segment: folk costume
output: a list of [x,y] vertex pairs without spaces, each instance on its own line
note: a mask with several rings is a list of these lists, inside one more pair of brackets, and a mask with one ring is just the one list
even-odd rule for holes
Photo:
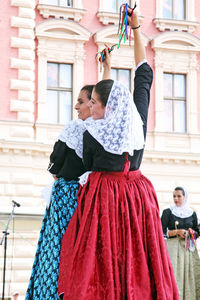
[[184,189],[185,193],[185,197],[184,202],[181,206],[171,205],[170,208],[164,210],[161,218],[163,230],[163,232],[166,238],[166,242],[169,254],[172,264],[179,292],[179,300],[185,300],[189,299],[192,300],[196,300],[200,299],[200,261],[199,257],[198,252],[195,246],[195,240],[190,239],[186,234],[185,240],[179,237],[168,237],[168,230],[183,229],[187,230],[190,228],[194,230],[194,238],[196,238],[199,233],[197,217],[196,213],[189,207],[188,198],[188,194]]
[[53,151],[50,157],[50,163],[48,169],[50,173],[54,174],[58,178],[55,182],[53,186],[50,203],[46,210],[42,224],[34,262],[31,277],[25,299],[28,300],[58,300],[58,277],[60,258],[61,241],[70,220],[77,206],[77,193],[79,186],[78,177],[85,172],[82,160],[82,155],[83,133],[85,129],[83,124],[88,121],[76,120],[68,123],[61,133],[56,143],[55,143]]
[[152,82],[152,71],[148,64],[144,63],[137,69],[135,78],[134,103],[128,89],[118,82],[114,81],[106,106],[104,119],[94,120],[94,125],[89,124],[83,138],[83,160],[86,170],[93,170],[87,181],[78,191],[78,206],[63,237],[59,277],[59,295],[64,295],[64,300],[125,300],[152,299],[167,300],[178,299],[176,284],[163,237],[158,204],[154,189],[150,181],[140,173],[139,168],[142,159],[146,129],[150,87]]

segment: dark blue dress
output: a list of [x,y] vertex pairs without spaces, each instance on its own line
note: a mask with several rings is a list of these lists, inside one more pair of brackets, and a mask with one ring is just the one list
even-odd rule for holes
[[76,155],[75,151],[67,147],[65,143],[59,141],[54,145],[54,150],[50,158],[50,172],[59,176],[64,176],[55,181],[52,192],[50,206],[46,209],[41,229],[38,243],[30,280],[27,292],[26,293],[25,300],[58,300],[58,280],[60,257],[62,238],[69,223],[77,206],[77,192],[79,187],[78,176],[82,174],[84,170],[81,159]]

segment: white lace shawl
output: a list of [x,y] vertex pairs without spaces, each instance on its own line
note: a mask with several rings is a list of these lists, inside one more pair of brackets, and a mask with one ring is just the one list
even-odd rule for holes
[[107,151],[114,154],[120,154],[127,152],[132,156],[135,150],[143,149],[144,145],[143,123],[140,116],[134,103],[131,95],[129,91],[124,85],[117,81],[114,81],[106,106],[105,112],[104,119],[94,120],[94,124],[90,123],[85,124],[88,131],[104,148]]
[[83,148],[83,134],[86,129],[85,124],[90,123],[92,119],[90,118],[89,118],[84,121],[80,119],[69,121],[63,129],[60,134],[58,138],[60,141],[65,142],[68,147],[75,150],[76,154],[81,158],[82,158]]
[[180,218],[186,218],[192,216],[193,212],[193,210],[189,207],[188,194],[187,190],[186,189],[182,187],[184,191],[185,195],[183,204],[180,206],[176,206],[176,204],[174,204],[170,206],[170,211],[171,209],[172,214]]

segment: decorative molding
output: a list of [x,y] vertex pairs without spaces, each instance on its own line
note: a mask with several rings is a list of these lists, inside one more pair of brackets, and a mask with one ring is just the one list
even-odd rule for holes
[[160,49],[171,50],[178,52],[178,51],[191,52],[199,52],[200,50],[200,39],[193,35],[185,32],[181,32],[175,31],[177,32],[165,32],[161,34],[160,34],[153,39],[151,43],[154,50],[156,49]]
[[23,59],[11,58],[11,68],[26,70],[34,70],[35,66],[34,61],[33,62],[30,58],[29,60],[27,59]]
[[15,6],[21,8],[21,7],[24,8],[22,7],[26,8],[30,8],[34,10],[35,6],[35,1],[31,0],[11,0],[11,6]]
[[[51,153],[52,149],[52,144],[48,144],[31,142],[27,142],[19,141],[20,142],[14,141],[8,141],[0,139],[0,152],[6,153],[10,153],[12,156],[12,153],[19,154],[22,156],[32,156],[32,155],[40,157],[43,155],[48,158]],[[1,127],[4,124],[0,124]]]
[[11,79],[11,89],[16,90],[32,91],[34,91],[34,83],[30,80],[21,80]]
[[83,42],[88,41],[91,35],[91,32],[90,32],[82,26],[79,24],[73,21],[69,20],[59,20],[55,19],[57,20],[49,20],[45,22],[40,23],[36,28],[36,37],[39,39],[44,37],[44,38],[48,39],[48,38],[53,40],[57,39],[64,40],[70,40],[85,41]]
[[10,110],[12,111],[21,112],[31,112],[31,114],[34,110],[34,107],[33,102],[31,106],[28,101],[16,100],[11,100]]
[[32,30],[28,29],[24,29],[20,28],[19,31],[19,38],[33,39],[34,41],[34,36],[35,38],[34,33]]
[[167,19],[159,18],[155,18],[153,21],[157,28],[161,31],[169,30],[172,31],[182,31],[190,33],[194,32],[197,26],[199,26],[199,23],[197,22],[187,21],[181,20]]
[[[35,42],[34,40],[35,36],[34,32],[35,24],[35,1],[29,0],[11,0],[11,5],[18,7],[18,16],[11,16],[11,27],[18,28],[18,37],[11,37],[11,48],[18,48],[18,58],[11,58],[11,68],[18,69],[18,79],[11,79],[10,84],[10,88],[18,91],[18,99],[11,100],[10,105],[10,110],[16,112],[17,112],[17,120],[23,122],[28,122],[33,123],[34,119],[34,106],[35,76],[34,70],[35,68],[35,52],[34,54],[35,46]],[[26,133],[22,130],[18,128],[17,130],[15,129],[12,134],[17,137],[23,137],[32,138],[33,136],[33,128],[29,128]],[[30,92],[29,96],[26,95],[25,100],[23,94],[25,92]]]
[[[94,34],[94,39],[97,44],[99,44],[105,42],[107,42],[106,43],[110,41],[110,44],[114,44],[112,43],[118,44],[119,38],[117,34],[118,26],[114,25],[110,25],[105,27]],[[142,36],[143,42],[145,46],[146,47],[150,40],[146,35],[142,33]],[[126,41],[125,45],[122,40],[121,46],[129,46],[129,41]],[[132,46],[134,45],[134,41],[133,36],[131,40],[131,44]]]
[[[118,25],[119,23],[119,13],[115,13],[103,11],[99,11],[97,14],[97,18],[98,17],[100,22],[105,25],[110,25],[110,24],[114,25]],[[140,25],[144,19],[144,17],[143,16],[139,16],[139,17]]]
[[22,90],[18,91],[18,98],[19,100],[23,100],[33,102],[34,100],[34,92],[28,91],[20,91]]
[[173,153],[174,157],[178,158],[184,157],[184,159],[188,159],[189,156],[191,158],[190,159],[199,161],[200,157],[200,134],[188,134],[168,133],[157,131],[153,131],[155,132],[148,132],[147,137],[146,146],[146,150],[157,153],[157,151],[163,153],[166,157],[169,153]]
[[182,165],[195,165],[199,166],[200,164],[200,155],[198,158],[194,158],[192,155],[189,157],[184,157],[183,155],[181,158],[179,153],[177,156],[174,156],[174,153],[167,153],[167,157],[166,154],[166,152],[164,153],[157,152],[153,151],[154,152],[150,152],[147,150],[146,149],[145,154],[143,159],[143,163],[147,163],[158,164],[163,164],[167,165],[171,164],[184,166]]
[[28,49],[32,50],[36,47],[35,46],[34,40],[26,38],[24,38],[12,37],[11,40],[11,47],[15,48]]
[[33,71],[29,70],[19,70],[18,78],[21,80],[33,81],[35,77],[35,73]]
[[35,23],[33,19],[31,17],[31,19],[23,17],[18,17],[12,16],[11,19],[11,25],[12,27],[21,28],[33,29],[35,25]]
[[[108,1],[103,0],[99,0],[99,10],[97,13],[97,17],[98,17],[100,22],[105,25],[113,24],[114,25],[118,25],[119,21],[119,12],[109,12],[107,8],[106,3],[108,3]],[[139,16],[140,14],[140,1],[137,1],[137,6],[136,10],[138,14]],[[135,1],[133,0],[131,0],[131,7],[134,7],[135,3]],[[141,23],[143,19],[143,17],[142,16],[139,17],[140,21]]]
[[86,12],[86,10],[77,8],[65,7],[56,6],[43,4],[39,4],[37,7],[37,8],[42,16],[45,18],[49,18],[51,16],[56,17],[54,18],[59,19],[61,18],[67,20],[69,19],[78,22],[80,21]]

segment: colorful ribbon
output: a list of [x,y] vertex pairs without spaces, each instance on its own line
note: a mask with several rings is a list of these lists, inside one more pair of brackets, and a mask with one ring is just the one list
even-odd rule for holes
[[[126,40],[129,40],[129,45],[131,45],[131,31],[133,23],[133,12],[135,9],[137,5],[136,6],[136,1],[133,9],[126,3],[121,5],[120,8],[119,19],[118,34],[120,35],[119,38],[118,46],[117,48],[121,47],[120,46],[121,41],[124,35],[124,42],[125,44]],[[128,23],[128,16],[131,16],[131,24]],[[128,33],[128,25],[130,25],[130,32],[128,36]],[[130,13],[128,12],[128,8],[129,8],[133,11]],[[126,31],[126,35],[125,33]]]
[[194,250],[195,252],[196,243],[195,234],[193,230],[189,229],[186,233],[185,238],[185,249],[193,252]]
[[[100,71],[102,71],[102,68],[103,62],[105,59],[106,53],[104,48],[101,52],[97,52],[95,58],[100,54],[99,60],[100,62]],[[117,45],[116,44],[112,45],[109,49],[108,47],[108,51],[109,53],[115,49],[113,48]]]

